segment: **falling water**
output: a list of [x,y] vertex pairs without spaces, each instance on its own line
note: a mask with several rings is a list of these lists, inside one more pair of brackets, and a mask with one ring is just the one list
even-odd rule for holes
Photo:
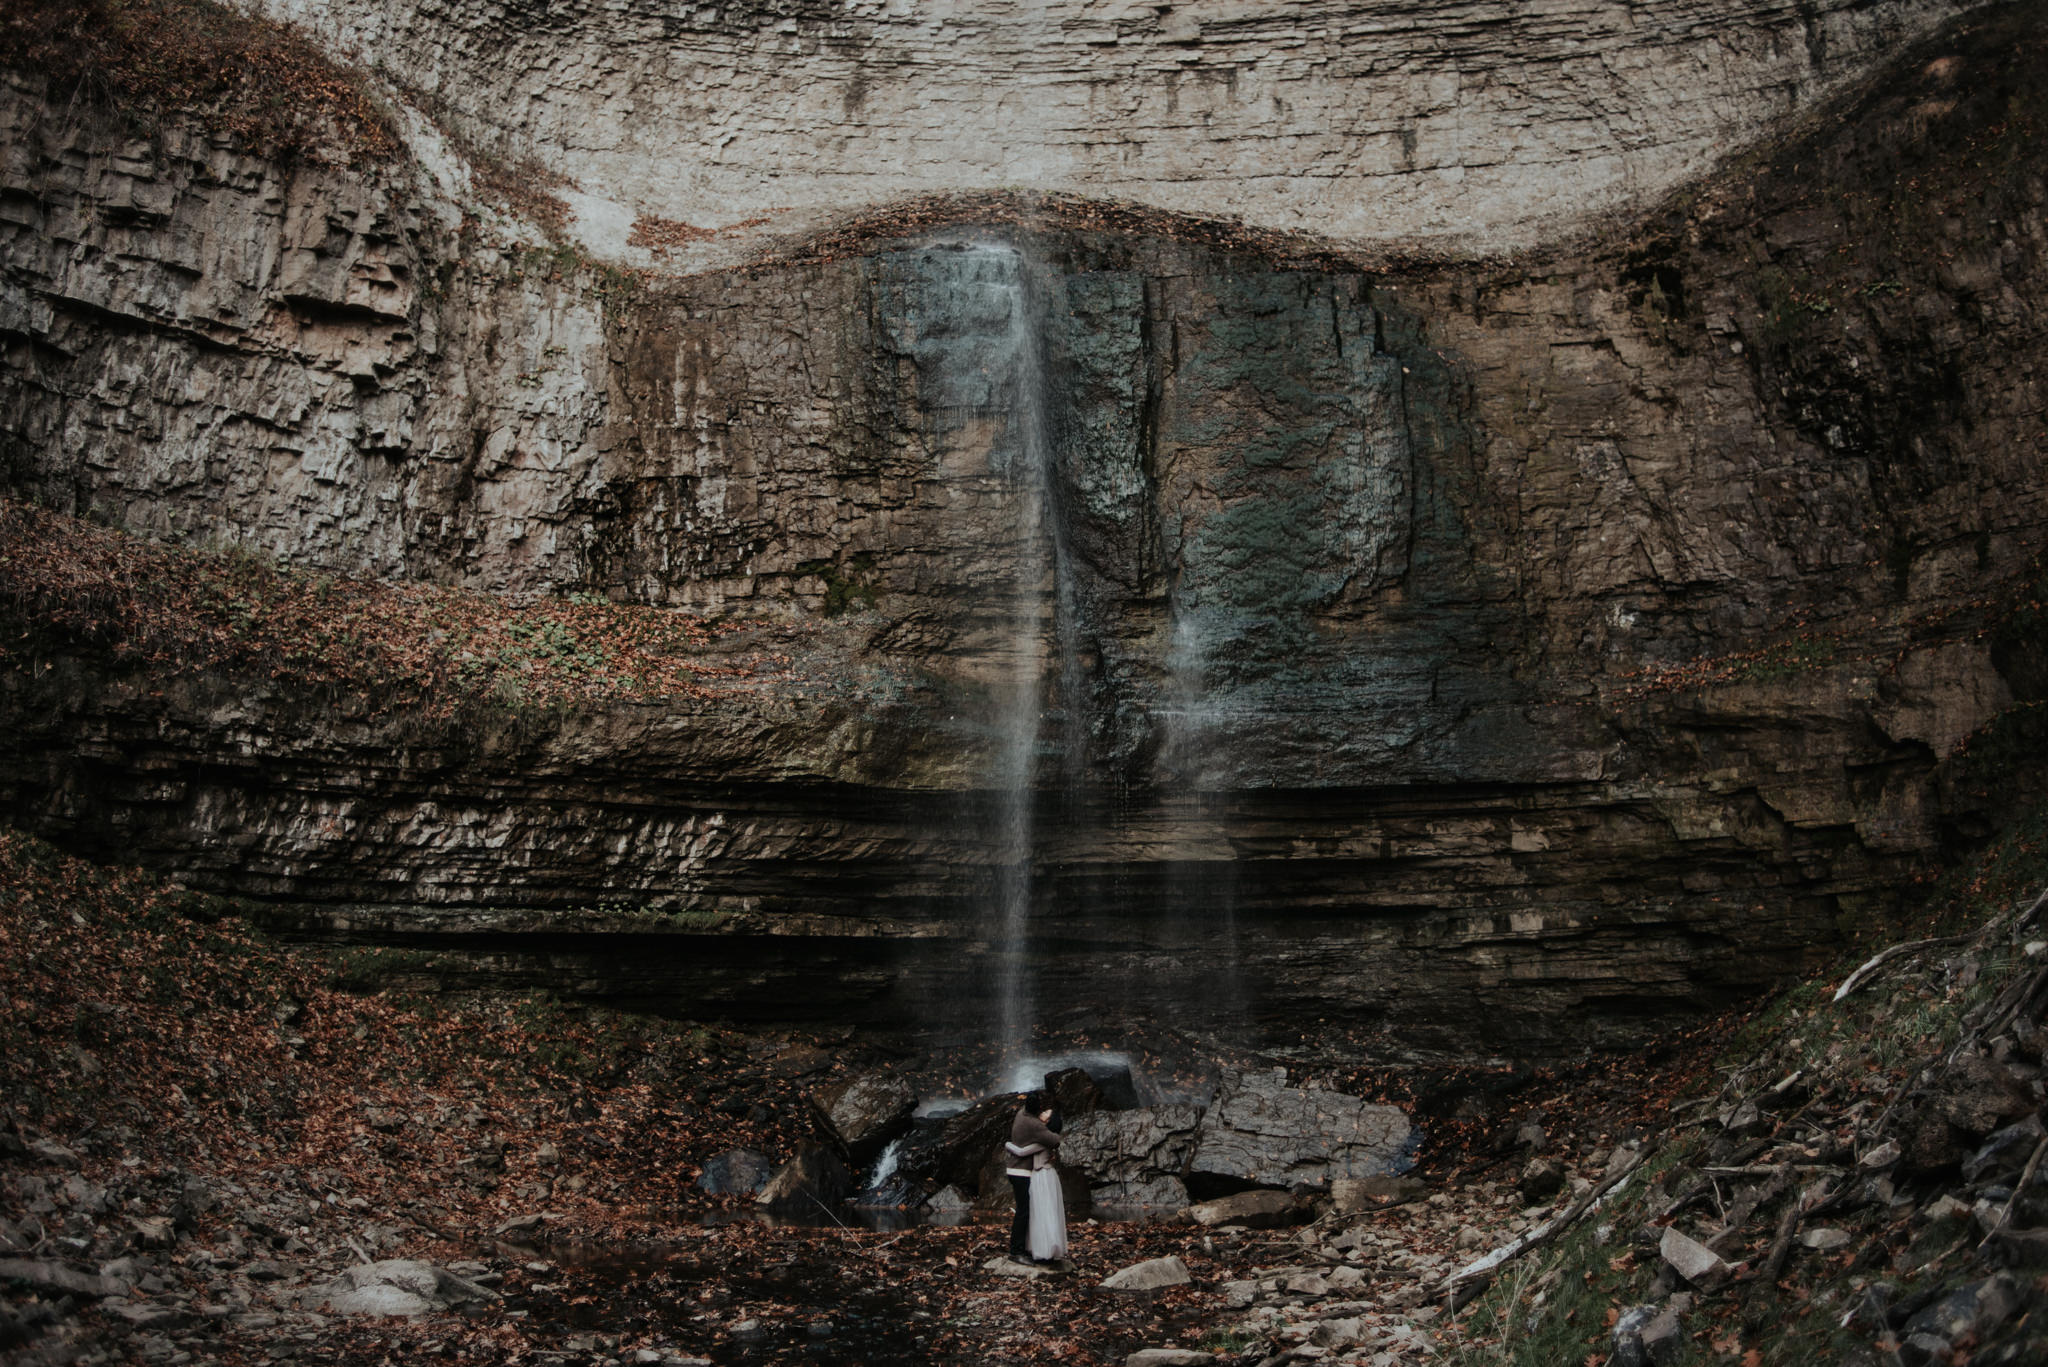
[[[1030,938],[1035,886],[1035,809],[1045,685],[1043,664],[1045,588],[1049,577],[1057,586],[1059,551],[1041,330],[1023,257],[1010,247],[978,246],[973,251],[995,257],[1008,269],[991,273],[1008,297],[1007,325],[991,345],[988,360],[991,376],[1007,400],[1003,470],[1016,505],[1019,535],[1008,622],[1009,676],[997,690],[996,839],[996,896],[998,963],[996,1037],[1000,1054],[1008,1060],[1028,1050],[1034,994]],[[1056,588],[1053,606],[1056,625],[1062,614]]]
[[984,487],[1008,509],[1006,536],[962,548],[964,570],[984,607],[975,654],[987,663],[989,762],[983,836],[991,865],[987,906],[993,1038],[1000,1054],[1012,1058],[1029,1043],[1034,1005],[1031,944],[1039,834],[1035,827],[1046,747],[1073,748],[1074,709],[1057,734],[1049,733],[1045,714],[1049,690],[1070,694],[1075,668],[1074,594],[1061,530],[1038,281],[1026,254],[1007,242],[971,241],[935,244],[886,258],[882,318],[893,344],[916,363],[919,405],[932,425],[942,461]]

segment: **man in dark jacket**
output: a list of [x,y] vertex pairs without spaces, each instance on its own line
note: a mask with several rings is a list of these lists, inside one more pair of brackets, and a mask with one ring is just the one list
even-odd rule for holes
[[1015,1205],[1010,1236],[1010,1257],[1020,1261],[1028,1261],[1029,1200],[1030,1180],[1034,1167],[1060,1143],[1060,1136],[1046,1124],[1052,1110],[1051,1100],[1043,1093],[1035,1091],[1019,1099],[1020,1105],[1012,1124],[1010,1139],[1004,1148],[1005,1170],[1013,1190]]

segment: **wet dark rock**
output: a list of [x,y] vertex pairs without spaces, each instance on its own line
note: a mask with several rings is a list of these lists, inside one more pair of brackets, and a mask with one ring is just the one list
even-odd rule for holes
[[1941,1081],[1937,1109],[1941,1117],[1964,1134],[1975,1137],[1987,1135],[2002,1123],[2033,1111],[2036,1103],[2026,1088],[1998,1061],[1972,1053],[1959,1058]]
[[696,1184],[698,1189],[713,1195],[752,1195],[759,1192],[776,1172],[773,1163],[767,1156],[749,1149],[736,1149],[716,1156],[706,1162]]
[[851,1193],[853,1175],[835,1151],[825,1146],[811,1146],[802,1150],[771,1178],[755,1197],[756,1204],[770,1210],[807,1212],[819,1209],[830,1211]]
[[1530,1159],[1517,1178],[1516,1188],[1526,1205],[1548,1204],[1563,1189],[1568,1177],[1567,1171],[1561,1163],[1552,1157],[1541,1156]]
[[974,1193],[978,1202],[1008,1198],[1007,1184],[999,1180],[1001,1165],[998,1152],[1009,1137],[1019,1103],[1014,1095],[1002,1093],[986,1097],[943,1123],[938,1143],[938,1158],[933,1175],[936,1181]]
[[812,1104],[830,1133],[844,1146],[849,1162],[857,1169],[868,1167],[887,1144],[908,1128],[918,1099],[908,1082],[887,1072],[870,1072],[820,1088],[810,1094]]
[[1969,1337],[1981,1342],[2007,1320],[2019,1305],[2020,1293],[2017,1284],[2006,1274],[2000,1273],[1944,1294],[1932,1304],[1912,1316],[1904,1326],[1906,1335],[1927,1334],[1952,1344]]
[[1091,1074],[1079,1066],[1046,1073],[1044,1080],[1044,1088],[1065,1120],[1070,1123],[1076,1119],[1103,1109],[1108,1105],[1104,1091]]
[[2016,1175],[2045,1134],[2039,1114],[2030,1114],[2025,1119],[1993,1132],[1978,1149],[1963,1161],[1961,1171],[1965,1180],[1974,1183],[1999,1175]]

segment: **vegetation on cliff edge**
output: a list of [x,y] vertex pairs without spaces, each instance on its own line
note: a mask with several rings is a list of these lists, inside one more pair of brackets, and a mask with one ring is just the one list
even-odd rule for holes
[[777,675],[788,658],[764,652],[718,653],[710,647],[741,627],[666,609],[612,603],[589,593],[525,603],[463,589],[332,576],[281,567],[243,549],[208,551],[158,543],[0,496],[0,666],[38,671],[53,657],[77,654],[148,674],[153,689],[208,670],[232,674],[354,705],[371,716],[407,709],[437,719],[476,704],[523,708],[637,698],[713,699],[755,675]]
[[51,103],[108,107],[148,125],[168,115],[191,116],[252,152],[287,159],[327,152],[377,159],[395,154],[402,145],[387,111],[368,93],[358,75],[332,61],[291,27],[206,0],[12,0],[0,17],[0,64],[42,75],[50,82]]

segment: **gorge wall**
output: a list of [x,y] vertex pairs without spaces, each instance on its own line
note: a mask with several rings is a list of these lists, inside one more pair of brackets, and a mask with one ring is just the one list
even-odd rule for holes
[[[78,649],[7,661],[0,802],[17,825],[265,902],[278,925],[459,950],[464,968],[684,1012],[979,1024],[1004,950],[990,924],[1010,680],[1027,679],[1032,936],[1048,1023],[1088,1031],[1147,1021],[1284,1038],[1309,1021],[1382,1029],[1405,1048],[1546,1052],[1632,1037],[1647,1018],[1719,1004],[1795,971],[1993,817],[1997,746],[2028,745],[2048,683],[2039,640],[2044,255],[2042,20],[1996,5],[1916,46],[1904,42],[1955,5],[1699,5],[1632,39],[1610,5],[1507,19],[1485,6],[1327,10],[1405,33],[1460,77],[1437,126],[1496,130],[1398,174],[1327,113],[1376,64],[1433,69],[1393,39],[1325,41],[1302,5],[1284,42],[1267,7],[1203,8],[1197,43],[1153,5],[1101,43],[1058,7],[988,7],[971,23],[897,7],[719,7],[624,41],[640,12],[321,6],[313,31],[384,55],[457,110],[399,114],[419,157],[368,167],[266,159],[190,118],[151,131],[63,112],[35,74],[10,72],[0,113],[0,450],[12,494],[166,540],[239,546],[312,571],[448,583],[515,597],[578,592],[744,622],[789,668],[715,698],[654,698],[449,723],[296,695],[246,675],[159,676]],[[931,85],[972,81],[975,67],[899,51],[924,24],[1019,74],[1025,17],[1056,21],[1039,102],[1060,160],[1028,184],[1117,194],[1122,207],[1042,193],[970,196],[860,217],[822,240],[760,226],[703,248],[753,256],[733,269],[632,271],[596,255],[599,191],[640,212],[746,214],[801,182],[819,221],[881,195],[1019,179],[903,131],[907,108],[966,138]],[[1163,149],[1117,179],[1079,115],[1133,69],[1258,39],[1241,82],[1282,70],[1347,150],[1264,166],[1340,166],[1305,207],[1285,180],[1211,164],[1250,138],[1206,105],[1157,121]],[[1597,235],[1521,257],[1399,263],[1361,245],[1525,242],[1647,199],[1732,140],[1874,70],[1812,123]],[[583,183],[561,242],[480,203],[459,143],[518,137]],[[804,166],[789,122],[633,104],[684,60],[721,63],[742,114],[809,71],[838,138],[801,144],[852,180]],[[663,127],[735,149],[730,182],[652,143]],[[1508,136],[1554,85],[1599,118]],[[1585,35],[1607,34],[1629,98],[1601,96]],[[546,67],[524,107],[477,93]],[[1394,181],[1373,213],[1347,208],[1362,176]],[[1158,82],[1129,78],[1141,128]],[[1245,212],[1223,224],[1157,209]]]

